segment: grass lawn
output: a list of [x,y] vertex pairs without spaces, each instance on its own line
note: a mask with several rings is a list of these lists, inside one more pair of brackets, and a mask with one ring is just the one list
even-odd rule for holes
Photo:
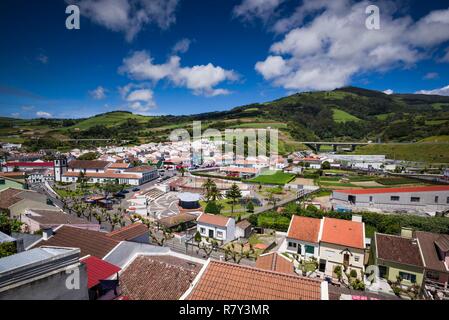
[[413,184],[420,184],[418,185],[426,184],[416,179],[412,179],[404,177],[389,177],[387,178],[377,178],[375,181],[380,184],[388,186],[393,185]]
[[[234,206],[234,211],[239,211],[241,212],[234,212],[234,215],[230,212],[232,208],[231,201],[232,200],[226,199],[222,199],[216,202],[218,204],[222,206],[221,215],[228,216],[237,216],[242,213],[241,211],[246,209],[245,208],[245,207],[241,205],[241,204],[237,202]],[[200,201],[200,205],[204,208],[206,207],[207,203],[204,201]],[[229,211],[229,213],[223,213],[226,212]]]
[[333,120],[338,123],[341,123],[349,121],[360,121],[362,120],[342,110],[336,108],[332,108],[333,114]]
[[387,158],[392,159],[412,161],[420,161],[430,163],[449,163],[449,143],[433,142],[422,141],[424,142],[405,144],[384,144],[370,145],[359,147],[355,150],[354,154],[385,154]]
[[295,178],[295,175],[282,172],[283,171],[276,171],[270,170],[264,172],[258,176],[252,179],[247,180],[247,182],[253,183],[270,184],[279,185],[283,185],[288,183]]

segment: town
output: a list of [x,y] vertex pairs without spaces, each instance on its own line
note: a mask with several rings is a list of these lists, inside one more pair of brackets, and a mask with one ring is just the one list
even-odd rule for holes
[[[5,157],[2,163],[0,201],[2,213],[0,299],[36,298],[36,286],[44,299],[119,299],[131,300],[226,299],[371,300],[416,299],[447,300],[449,275],[447,265],[449,257],[449,171],[446,167],[438,174],[418,174],[407,162],[388,159],[383,155],[352,155],[330,151],[299,151],[285,155],[243,157],[221,152],[226,142],[203,139],[198,142],[164,142],[125,147],[109,146],[90,149],[73,149],[66,153],[31,153],[23,151],[20,144],[1,144]],[[66,268],[79,267],[79,291],[64,288]],[[273,282],[286,284],[274,292],[269,289]],[[227,290],[213,290],[218,284]],[[148,287],[161,289],[148,291]],[[239,289],[246,283],[244,292]]]
[[136,314],[177,319],[252,318],[310,317],[331,318],[338,314],[358,318],[368,315],[408,317],[418,309],[435,312],[439,306],[444,316],[449,298],[449,9],[448,0],[318,0],[62,0],[54,1],[2,0],[0,25],[0,280],[0,309],[27,317],[96,317],[88,308],[97,309],[100,318],[122,318]]

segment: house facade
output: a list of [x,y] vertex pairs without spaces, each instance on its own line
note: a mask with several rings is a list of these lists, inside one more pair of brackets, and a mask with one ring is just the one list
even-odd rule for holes
[[236,232],[235,221],[233,218],[203,213],[197,218],[197,230],[202,237],[214,239],[223,242],[223,243],[233,241],[236,237]]
[[286,252],[299,255],[305,258],[309,258],[313,257],[317,259],[319,258],[319,242],[322,225],[322,219],[294,216],[291,219],[284,246]]
[[305,259],[315,258],[319,263],[319,271],[330,277],[336,277],[334,270],[339,265],[344,271],[349,272],[355,269],[358,278],[362,278],[364,270],[364,261],[366,244],[365,241],[365,227],[359,216],[354,216],[352,221],[329,218],[324,218],[320,219],[307,217],[293,216],[288,230],[286,239],[279,250],[291,254],[297,254]]
[[375,233],[374,240],[371,247],[373,260],[372,261],[379,269],[379,276],[395,283],[400,277],[401,284],[406,286],[417,285],[422,286],[424,275],[424,264],[418,239],[411,237],[411,233],[403,229],[402,236]]
[[352,221],[330,218],[323,218],[323,222],[320,241],[319,266],[319,270],[330,276],[335,277],[335,269],[338,265],[347,273],[353,270],[357,271],[357,277],[363,279],[365,250],[366,246],[365,239],[365,226],[360,217],[354,216]]
[[331,199],[332,205],[335,207],[347,208],[353,211],[361,211],[373,209],[394,212],[394,211],[415,212],[420,212],[434,215],[438,212],[443,212],[449,210],[449,185],[436,185],[434,186],[414,187],[392,188],[357,189],[341,190],[337,190],[333,191]]
[[79,178],[82,172],[88,183],[116,183],[137,186],[156,179],[159,175],[156,167],[150,166],[141,166],[129,168],[129,164],[120,164],[103,161],[95,161],[73,160],[68,165],[68,169],[62,176],[62,181],[67,183],[76,182]]

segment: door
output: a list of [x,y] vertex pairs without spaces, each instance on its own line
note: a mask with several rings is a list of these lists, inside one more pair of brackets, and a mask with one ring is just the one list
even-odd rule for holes
[[320,272],[325,272],[326,266],[326,260],[320,260],[319,269]]
[[344,266],[348,266],[349,264],[350,255],[346,253],[345,255],[344,253],[344,260],[343,262]]
[[214,230],[209,229],[209,238],[214,238]]

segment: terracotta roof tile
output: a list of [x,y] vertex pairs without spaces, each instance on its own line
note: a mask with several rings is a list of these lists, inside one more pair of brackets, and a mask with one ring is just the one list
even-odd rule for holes
[[313,243],[319,243],[319,234],[321,222],[321,219],[307,217],[303,217],[294,215],[292,218],[291,224],[289,228],[287,237],[298,240],[305,241]]
[[226,226],[231,218],[222,216],[220,215],[216,215],[204,213],[203,213],[197,218],[197,222],[212,225],[224,227],[226,227]]
[[444,263],[440,258],[437,250],[436,243],[441,236],[445,236],[445,237],[449,238],[449,235],[443,235],[434,233],[419,231],[415,231],[414,234],[418,240],[426,267],[427,268],[433,270],[447,272],[449,271]]
[[89,289],[99,284],[101,280],[106,280],[117,273],[122,269],[106,261],[100,259],[94,256],[90,256],[81,260],[82,263],[86,264],[88,279],[88,287]]
[[148,227],[144,224],[140,222],[137,222],[121,228],[112,232],[108,233],[107,236],[112,238],[118,241],[122,241],[131,240],[136,238],[147,233],[148,233]]
[[416,239],[412,239],[393,235],[382,234],[376,233],[375,236],[377,256],[380,259],[393,262],[421,267],[423,266],[423,264],[418,243]]
[[17,189],[8,188],[0,192],[0,209],[7,209],[11,206],[20,201],[23,200],[19,195],[22,191]]
[[68,167],[71,168],[78,169],[76,168],[87,169],[103,169],[111,163],[107,161],[87,160],[74,160],[69,162]]
[[189,261],[175,257],[169,256],[138,256],[120,275],[120,283],[122,290],[122,295],[127,297],[132,300],[178,300],[187,290],[201,269],[202,265],[198,263],[193,263]]
[[344,220],[342,219],[327,218],[323,218],[323,228],[322,233],[320,241],[354,248],[365,249],[364,240],[364,224],[360,222]]
[[215,261],[210,261],[200,279],[190,293],[187,299],[192,300],[321,300],[321,282],[312,279],[270,271],[239,265]]
[[90,255],[102,258],[108,254],[119,242],[109,237],[103,232],[88,230],[65,225],[55,231],[53,236],[47,240],[43,240],[32,247],[50,246],[71,247],[80,248],[80,257]]
[[283,273],[292,274],[296,274],[294,271],[294,266],[292,262],[287,258],[275,252],[264,254],[259,256],[256,262],[256,267],[261,269],[275,271]]

